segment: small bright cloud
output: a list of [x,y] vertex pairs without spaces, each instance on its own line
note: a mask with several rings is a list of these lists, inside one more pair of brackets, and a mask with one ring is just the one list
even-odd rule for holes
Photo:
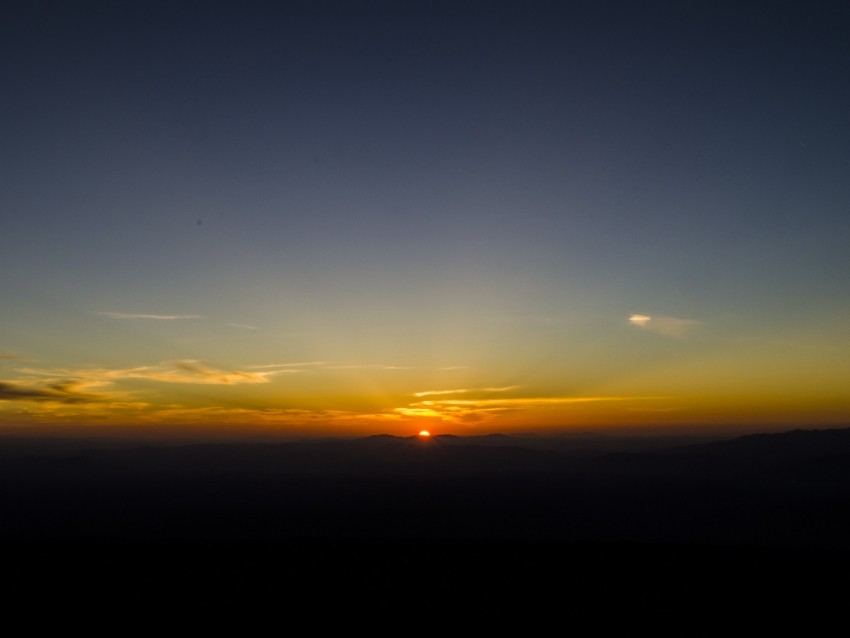
[[649,316],[640,314],[634,314],[629,317],[629,321],[633,324],[639,326],[644,327],[653,319]]
[[682,338],[694,327],[700,323],[695,320],[666,316],[652,316],[640,314],[632,314],[629,318],[629,322],[635,326],[666,337],[678,338]]

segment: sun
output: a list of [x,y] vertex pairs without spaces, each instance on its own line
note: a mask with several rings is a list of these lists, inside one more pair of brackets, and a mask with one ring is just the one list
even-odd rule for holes
[[421,430],[418,435],[421,439],[428,439],[431,435],[429,431],[427,430]]

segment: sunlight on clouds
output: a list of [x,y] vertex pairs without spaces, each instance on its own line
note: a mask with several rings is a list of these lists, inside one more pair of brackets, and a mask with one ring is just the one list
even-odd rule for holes
[[[137,401],[125,401],[97,400],[97,401],[73,403],[55,402],[47,401],[29,406],[27,412],[34,415],[49,414],[58,417],[76,417],[80,416],[91,417],[97,417],[103,419],[113,419],[126,417],[128,413],[137,413],[151,407],[150,403]],[[137,416],[133,414],[134,421]]]
[[0,410],[32,423],[44,422],[78,424],[82,418],[85,423],[104,425],[146,424],[154,426],[211,428],[234,427],[241,431],[276,431],[294,428],[307,434],[317,432],[342,434],[347,432],[364,433],[373,429],[401,422],[405,418],[395,413],[362,413],[341,410],[277,408],[250,408],[222,406],[205,406],[195,407],[172,404],[158,407],[145,402],[113,400],[72,403],[46,398],[38,402],[20,403],[9,402],[5,404],[0,400]]
[[26,419],[62,421],[84,418],[88,422],[114,421],[128,417],[135,420],[139,412],[150,407],[150,403],[132,400],[128,394],[123,392],[89,392],[91,388],[101,387],[110,383],[98,381],[81,379],[73,380],[42,379],[23,382],[0,382],[0,412],[9,415],[13,414]]
[[418,408],[414,407],[410,408],[399,407],[394,410],[398,414],[408,417],[410,417],[444,418],[445,413],[428,408]]
[[442,406],[478,406],[485,407],[489,406],[500,407],[538,407],[550,405],[565,405],[572,404],[617,401],[656,399],[661,397],[597,397],[552,397],[530,398],[489,399],[479,400],[451,400],[425,401],[415,405]]
[[150,372],[141,378],[176,383],[221,384],[268,383],[268,377],[274,374],[274,372],[248,372],[235,370],[231,371],[220,370],[209,367],[195,360],[174,361],[172,370],[166,370]]
[[[363,372],[376,371],[383,379],[384,371],[410,371],[418,368],[396,365],[311,361],[242,366],[238,369],[222,369],[192,358],[149,365],[120,368],[93,367],[89,368],[17,368],[18,378],[0,382],[0,402],[6,405],[5,411],[16,410],[42,418],[53,417],[67,421],[75,415],[89,417],[100,423],[111,421],[117,423],[140,422],[200,425],[204,422],[244,427],[263,426],[312,426],[316,430],[365,431],[386,424],[403,426],[412,420],[425,417],[442,419],[451,411],[453,421],[460,422],[481,418],[470,410],[443,406],[437,410],[418,405],[404,406],[404,396],[410,396],[409,390],[389,390],[389,386],[380,386],[357,401],[350,398],[351,378],[360,379]],[[303,374],[305,380],[272,393],[264,390],[206,398],[207,405],[174,403],[176,388],[144,387],[132,382],[149,381],[165,384],[247,386],[268,384],[273,378]],[[519,386],[504,386],[425,391],[418,396],[473,393],[507,392]],[[306,373],[328,374],[332,378],[317,380],[315,375]],[[145,402],[136,401],[140,394],[145,394]]]
[[397,422],[403,417],[390,413],[360,413],[344,410],[281,408],[239,408],[216,406],[194,407],[170,406],[166,408],[147,412],[141,419],[153,423],[178,424],[202,424],[215,423],[221,425],[309,428],[318,426],[323,432],[365,429],[376,425]]
[[394,411],[405,416],[412,416],[438,418],[446,421],[460,423],[484,420],[505,412],[519,410],[538,410],[548,408],[566,407],[581,404],[658,400],[665,397],[601,396],[591,396],[587,397],[521,397],[497,399],[451,399],[429,400],[413,403],[408,406],[395,408]]
[[396,370],[411,370],[415,368],[408,366],[387,365],[381,364],[348,364],[344,365],[330,365],[325,368],[331,370],[385,370],[389,371]]
[[635,325],[642,327],[645,327],[652,318],[646,315],[634,314],[629,317],[629,321]]

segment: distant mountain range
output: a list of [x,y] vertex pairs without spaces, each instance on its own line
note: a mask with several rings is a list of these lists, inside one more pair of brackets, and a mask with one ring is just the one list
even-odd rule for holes
[[0,510],[3,516],[0,536],[8,538],[101,536],[143,538],[352,538],[511,539],[609,542],[700,543],[731,545],[850,548],[850,429],[792,431],[693,444],[691,439],[647,439],[585,436],[556,438],[494,435],[475,437],[440,435],[427,440],[385,435],[357,439],[264,443],[193,444],[79,449],[69,444],[43,449],[11,441],[2,443]]

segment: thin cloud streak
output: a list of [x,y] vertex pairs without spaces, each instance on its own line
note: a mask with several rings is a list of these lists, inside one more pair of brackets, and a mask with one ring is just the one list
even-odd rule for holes
[[210,385],[227,385],[269,383],[269,378],[279,372],[269,371],[252,372],[237,370],[223,370],[212,367],[196,360],[178,360],[180,361],[165,362],[157,366],[145,366],[123,369],[84,369],[78,370],[22,369],[18,371],[25,374],[54,377],[73,378],[100,385],[110,385],[116,381],[126,379],[150,380],[171,383]]
[[355,426],[373,425],[398,422],[403,416],[389,413],[364,413],[342,410],[286,408],[252,408],[215,406],[201,407],[188,407],[175,405],[147,413],[142,419],[157,423],[207,423],[212,420],[219,424],[225,423],[250,426],[265,425],[311,428],[315,427],[345,430]]
[[595,396],[591,397],[557,397],[493,399],[471,400],[448,399],[433,401],[429,400],[411,405],[418,406],[425,406],[429,407],[438,406],[507,407],[535,407],[551,405],[564,405],[584,403],[628,401],[633,400],[658,400],[666,397],[644,397]]
[[331,365],[326,367],[327,370],[349,370],[347,369],[355,370],[359,369],[366,370],[411,370],[416,368],[408,366],[400,366],[376,364],[352,364],[350,365]]
[[277,368],[295,368],[305,366],[317,366],[326,365],[326,361],[312,361],[308,362],[301,362],[277,364],[251,365],[241,366],[248,369],[266,370]]
[[519,397],[496,399],[451,399],[429,400],[413,403],[407,406],[393,409],[394,413],[413,418],[435,418],[452,423],[471,424],[488,420],[506,412],[518,410],[534,410],[573,405],[612,402],[627,402],[665,399],[667,397],[601,396],[589,396],[587,397]]
[[97,312],[96,315],[123,320],[154,320],[161,321],[182,320],[201,319],[202,315],[165,315],[138,313]]
[[481,393],[495,393],[511,391],[522,387],[518,385],[512,385],[514,386],[496,387],[462,388],[458,389],[442,390],[432,390],[413,393],[412,396],[419,397],[438,395],[463,394],[480,392]]
[[[465,369],[467,366],[439,367],[435,368],[416,366],[409,366],[382,364],[367,364],[318,361],[260,364],[248,364],[240,366],[247,370],[266,371],[270,373],[282,374],[331,372],[352,370],[379,371],[443,370],[454,370]],[[468,391],[502,391],[498,388],[475,388]],[[508,390],[520,386],[511,386]],[[439,391],[440,395],[445,392]]]
[[55,402],[69,404],[87,403],[100,400],[95,396],[78,392],[82,385],[70,380],[52,381],[43,385],[24,384],[15,382],[0,382],[0,401]]

